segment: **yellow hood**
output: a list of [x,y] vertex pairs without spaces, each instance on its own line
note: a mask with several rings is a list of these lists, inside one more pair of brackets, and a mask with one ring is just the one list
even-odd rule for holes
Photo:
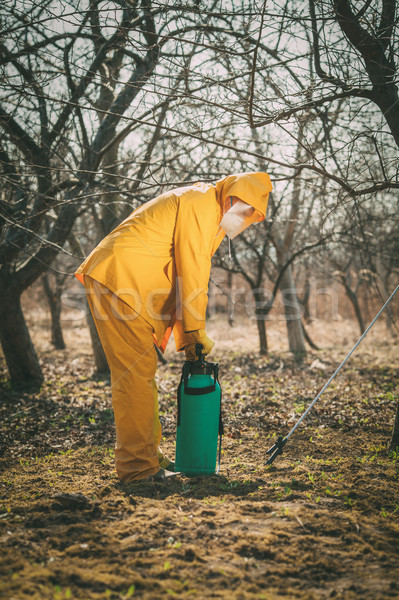
[[258,222],[264,221],[266,214],[269,194],[272,190],[272,186],[269,175],[263,172],[248,172],[231,175],[217,181],[215,185],[217,194],[222,210],[225,205],[226,200],[231,196],[236,196],[254,208],[259,214]]

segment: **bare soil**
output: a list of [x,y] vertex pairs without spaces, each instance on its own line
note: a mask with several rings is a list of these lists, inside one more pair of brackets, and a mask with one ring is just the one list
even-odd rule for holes
[[[179,598],[279,599],[378,599],[399,598],[399,456],[388,456],[387,449],[398,399],[399,343],[386,343],[383,334],[371,338],[352,358],[271,467],[265,466],[266,452],[279,434],[286,434],[335,369],[358,334],[354,327],[324,329],[324,350],[310,353],[301,366],[296,366],[282,347],[263,359],[252,351],[244,330],[235,334],[219,331],[221,342],[214,358],[220,362],[225,428],[220,475],[189,478],[180,475],[164,484],[144,482],[127,485],[117,481],[113,465],[114,432],[109,383],[92,375],[93,367],[86,334],[77,328],[67,331],[68,349],[55,352],[38,328],[36,340],[47,380],[39,391],[16,391],[9,388],[3,362],[0,389],[1,496],[0,505],[0,597],[9,600],[115,599],[140,598],[151,600]],[[158,368],[164,451],[172,458],[174,453],[176,390],[182,365],[181,357],[170,351],[167,364]],[[348,347],[329,345],[328,337],[344,340]]]

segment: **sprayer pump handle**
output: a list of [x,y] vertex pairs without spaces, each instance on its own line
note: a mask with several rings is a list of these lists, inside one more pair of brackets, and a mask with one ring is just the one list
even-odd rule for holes
[[202,362],[205,360],[205,356],[206,356],[203,351],[203,347],[202,344],[198,343],[196,343],[195,348],[196,354],[198,358],[199,361]]

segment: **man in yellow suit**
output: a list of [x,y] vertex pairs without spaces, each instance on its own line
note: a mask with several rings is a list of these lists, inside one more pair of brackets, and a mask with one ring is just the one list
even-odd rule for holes
[[268,174],[259,172],[233,174],[212,184],[200,183],[171,190],[146,203],[136,210],[113,231],[105,237],[76,271],[76,276],[85,286],[90,306],[111,371],[112,398],[116,429],[115,457],[118,477],[127,482],[148,478],[163,479],[167,470],[173,470],[173,464],[160,452],[161,428],[158,413],[157,388],[155,382],[157,359],[154,342],[163,352],[173,329],[177,351],[185,350],[187,360],[196,360],[195,343],[201,343],[206,354],[210,353],[215,343],[205,333],[205,319],[208,287],[212,257],[226,233],[231,239],[251,224],[265,219],[268,199],[272,186]]

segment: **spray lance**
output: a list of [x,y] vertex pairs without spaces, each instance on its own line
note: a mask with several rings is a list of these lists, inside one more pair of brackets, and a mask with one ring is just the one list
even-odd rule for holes
[[266,452],[270,456],[265,465],[270,465],[282,453],[286,443],[305,418],[315,404],[334,379],[343,366],[345,365],[349,358],[362,341],[381,314],[391,301],[399,289],[399,285],[398,285],[361,336],[336,370],[296,423],[289,433],[284,438],[280,435],[274,445]]

